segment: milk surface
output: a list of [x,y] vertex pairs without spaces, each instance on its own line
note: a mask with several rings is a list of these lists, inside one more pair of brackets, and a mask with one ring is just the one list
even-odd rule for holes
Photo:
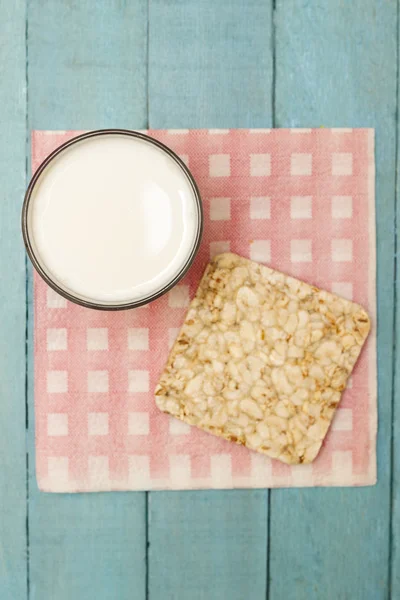
[[78,142],[63,152],[48,165],[35,185],[28,214],[28,224],[33,248],[42,267],[59,286],[80,298],[105,304],[115,304],[138,300],[160,290],[178,274],[194,246],[199,217],[193,190],[184,172],[172,158],[155,146],[141,139],[119,134],[105,134]]

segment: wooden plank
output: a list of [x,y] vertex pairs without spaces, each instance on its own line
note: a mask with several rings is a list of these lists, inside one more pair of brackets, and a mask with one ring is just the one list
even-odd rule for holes
[[260,490],[237,490],[222,492],[210,491],[149,493],[149,599],[154,600],[205,600],[210,598],[236,600],[264,600],[266,596],[267,507],[267,492]]
[[[390,586],[392,598],[400,597],[400,453],[400,364],[399,360],[400,346],[400,317],[399,313],[400,289],[400,261],[398,255],[398,250],[400,242],[400,196],[399,175],[400,161],[399,150],[400,136],[399,117],[397,112],[397,167],[396,190],[396,236],[397,240],[395,254],[396,252],[396,261],[395,284],[396,288],[395,305],[395,324],[394,377],[393,403],[392,448],[393,469],[392,476],[392,491],[391,540],[390,555],[391,559],[390,570]],[[400,46],[400,29],[397,41],[397,58],[399,58]],[[400,87],[399,72],[397,78],[397,90],[399,99]]]
[[[152,0],[150,5],[149,106],[150,127],[159,128],[214,127],[269,127],[272,123],[272,106],[271,3],[264,0],[248,0],[245,9],[242,0],[232,0],[216,3],[212,0],[175,0],[167,3],[162,0]],[[266,591],[268,491],[252,491],[149,493],[149,597],[153,600],[193,600],[216,598],[264,600]]]
[[[28,41],[29,75],[29,123],[31,129],[80,129],[110,127],[146,127],[147,1],[143,0],[132,2],[110,1],[97,3],[90,0],[75,2],[56,2],[46,0],[39,3],[30,2]],[[82,598],[88,600],[146,598],[146,495],[142,493],[55,495],[38,492],[34,472],[34,452],[32,366],[30,361],[30,427],[29,436],[30,482],[29,488],[30,576],[31,596],[43,600]],[[33,356],[31,328],[33,311],[30,304],[29,357]]]
[[138,128],[146,126],[147,80],[147,0],[136,0],[129,2],[122,0],[108,0],[102,3],[91,0],[64,2],[55,2],[51,0],[43,0],[39,3],[32,1],[29,14],[29,81],[34,91],[30,99],[30,122],[37,129],[92,129],[105,127]]
[[271,501],[271,531],[270,598],[327,599],[377,600],[389,597],[388,566],[390,503],[390,449],[393,341],[394,197],[395,189],[396,37],[397,8],[395,2],[378,2],[374,0],[354,0],[350,2],[336,2],[294,0],[287,2],[277,2],[275,19],[276,29],[276,122],[278,126],[330,126],[345,127],[368,126],[376,128],[378,276],[379,427],[378,446],[378,484],[373,488],[273,491]]
[[270,127],[272,120],[271,98],[272,86],[271,20],[272,12],[270,0],[248,0],[244,8],[243,0],[226,0],[217,3],[212,0],[169,0],[152,0],[150,4],[149,51],[149,108],[150,128],[207,127]]
[[25,27],[26,17],[24,0],[17,0],[11,3],[6,0],[0,0],[0,72],[1,76],[0,97],[1,114],[0,127],[0,179],[2,183],[0,190],[0,267],[1,275],[0,298],[0,319],[2,331],[0,342],[0,454],[2,458],[0,473],[0,598],[20,600],[27,598],[26,539],[26,471],[25,414],[25,256],[20,231],[20,213],[26,178],[25,154],[26,124],[25,46]]

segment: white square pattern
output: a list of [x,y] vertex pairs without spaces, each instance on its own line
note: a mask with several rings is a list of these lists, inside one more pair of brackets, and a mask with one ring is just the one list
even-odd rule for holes
[[209,160],[209,173],[210,177],[229,177],[231,172],[230,169],[230,154],[213,154],[215,155],[210,155]]
[[347,218],[351,218],[353,210],[352,203],[352,196],[332,196],[332,217],[335,219]]
[[66,308],[67,304],[67,300],[55,292],[52,288],[48,287],[47,290],[46,296],[47,302],[47,307],[57,309],[62,308]]
[[128,330],[128,348],[131,350],[149,350],[149,328],[132,328]]
[[311,133],[312,129],[310,128],[294,128],[290,130],[291,135],[292,134],[302,134]]
[[332,261],[337,262],[351,262],[353,257],[353,243],[351,239],[333,239],[331,245]]
[[336,477],[338,481],[342,481],[347,479],[351,481],[353,464],[352,457],[352,451],[333,451],[332,454],[332,477]]
[[129,386],[129,392],[149,392],[149,372],[145,370],[133,370],[128,372]]
[[348,176],[352,175],[353,171],[353,157],[351,153],[334,153],[332,156],[332,175],[339,176]]
[[189,434],[191,430],[190,425],[178,419],[171,417],[169,423],[169,433],[172,435],[185,435]]
[[189,129],[169,129],[168,132],[168,134],[173,135],[184,135],[189,133]]
[[212,198],[210,201],[210,219],[213,221],[225,220],[229,220],[231,215],[230,202],[230,198],[220,197],[222,198]]
[[261,219],[271,219],[271,201],[269,197],[251,197],[250,200],[250,218],[254,220]]
[[295,487],[296,486],[301,487],[309,485],[312,485],[313,481],[313,468],[312,464],[303,464],[299,465],[295,465],[291,466],[291,479]]
[[59,351],[67,349],[67,330],[64,328],[48,328],[47,331],[47,351]]
[[182,482],[190,482],[191,478],[191,457],[186,454],[178,454],[174,455],[169,455],[169,466],[170,476],[172,481],[176,481],[180,485],[182,485]]
[[183,308],[189,306],[189,287],[186,285],[177,285],[169,291],[168,296],[168,303],[171,308]]
[[146,412],[130,412],[128,415],[128,433],[131,435],[149,435],[149,414]]
[[88,456],[88,467],[89,477],[92,482],[98,485],[107,485],[109,478],[109,460],[108,456]]
[[218,455],[212,455],[210,459],[211,477],[212,482],[211,487],[215,486],[218,487],[232,487],[232,469],[231,454],[220,454]]
[[210,259],[214,258],[217,255],[221,253],[228,252],[230,251],[230,242],[228,241],[219,241],[217,242],[211,242],[210,245]]
[[108,328],[87,328],[87,349],[91,351],[92,350],[108,350]]
[[250,258],[255,261],[258,262],[266,263],[270,262],[271,258],[271,244],[270,240],[256,240],[251,243],[250,248]]
[[261,482],[265,483],[266,486],[268,479],[271,475],[271,463],[266,456],[260,454],[255,452],[251,452],[251,470],[252,476],[256,478]]
[[312,219],[312,196],[295,196],[291,198],[291,219]]
[[291,240],[291,262],[312,262],[312,240],[307,239],[303,240]]
[[58,482],[68,481],[69,471],[69,462],[68,457],[63,456],[61,457],[48,457],[48,475],[49,479],[53,479]]
[[109,390],[109,386],[108,371],[104,370],[99,370],[95,371],[88,371],[88,392],[97,393],[107,393]]
[[94,412],[88,413],[88,431],[89,435],[96,435],[103,436],[108,434],[109,430],[109,424],[108,413]]
[[141,487],[145,489],[151,483],[150,470],[150,457],[141,455],[130,455],[128,459],[129,467],[129,482],[131,486],[136,487]]
[[332,292],[346,299],[351,300],[353,299],[353,286],[351,282],[333,282],[332,285]]
[[47,371],[47,393],[66,393],[68,390],[68,376],[67,371]]
[[312,174],[312,155],[304,153],[295,153],[291,155],[291,175],[306,176]]
[[250,154],[250,176],[271,176],[271,154]]
[[353,427],[353,413],[352,409],[338,408],[335,415],[334,419],[332,423],[332,429],[336,431],[352,431]]
[[63,413],[49,413],[47,417],[47,432],[49,436],[68,436],[68,415]]

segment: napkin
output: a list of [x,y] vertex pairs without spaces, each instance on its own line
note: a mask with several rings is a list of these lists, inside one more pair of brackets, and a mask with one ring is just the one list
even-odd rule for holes
[[[204,235],[197,258],[184,279],[163,297],[145,307],[113,313],[91,310],[69,303],[51,289],[34,273],[36,470],[39,489],[50,492],[80,492],[87,491],[372,485],[376,480],[376,431],[377,427],[375,246],[374,155],[374,131],[369,129],[289,129],[185,130],[153,130],[146,132],[173,149],[188,166],[198,183],[204,206]],[[154,388],[209,258],[225,250],[235,252],[362,304],[372,317],[373,328],[336,413],[335,419],[317,459],[310,465],[288,466],[193,428],[158,411],[154,401]],[[32,133],[32,163],[34,171],[53,149],[81,132],[73,131],[36,131]]]

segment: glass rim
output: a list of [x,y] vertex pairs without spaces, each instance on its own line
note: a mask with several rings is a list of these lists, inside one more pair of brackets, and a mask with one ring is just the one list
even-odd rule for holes
[[[138,131],[125,129],[100,129],[87,132],[74,137],[60,145],[45,158],[36,170],[30,181],[25,194],[22,209],[21,222],[23,238],[26,250],[32,265],[45,282],[55,291],[64,298],[78,305],[99,310],[112,311],[126,310],[145,305],[159,298],[175,286],[184,276],[192,264],[199,248],[202,236],[204,223],[202,202],[198,187],[192,174],[186,165],[178,155],[166,145],[154,138]],[[105,303],[83,298],[65,289],[58,284],[43,267],[45,261],[40,261],[35,250],[31,240],[32,236],[30,231],[28,213],[32,195],[39,178],[52,161],[60,154],[71,146],[90,138],[113,134],[133,137],[151,144],[169,155],[179,166],[190,184],[195,200],[197,211],[197,227],[193,246],[186,260],[177,274],[165,285],[159,290],[140,299],[119,303]]]

